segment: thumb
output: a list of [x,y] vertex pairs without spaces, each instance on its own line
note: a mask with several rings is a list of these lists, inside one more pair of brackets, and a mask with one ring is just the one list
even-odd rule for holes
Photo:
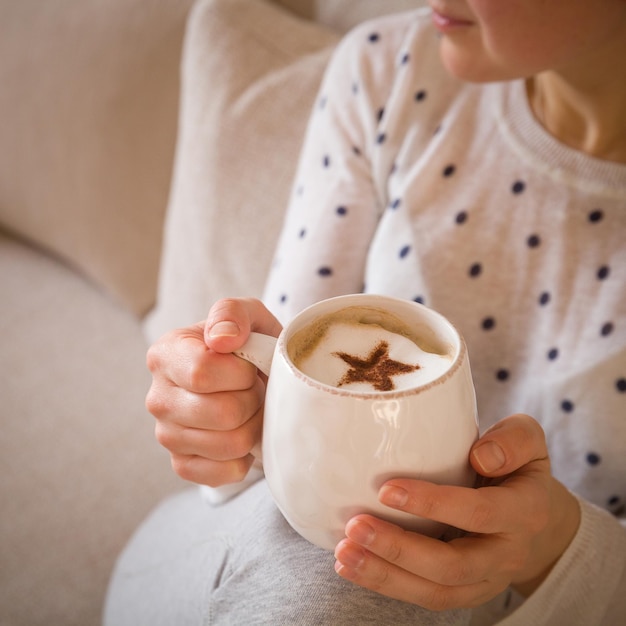
[[470,461],[475,470],[483,476],[494,477],[507,475],[534,461],[549,459],[544,431],[536,420],[526,415],[514,415],[500,421],[487,431],[473,446],[470,452]]
[[204,341],[208,347],[219,353],[229,353],[241,347],[247,340],[251,331],[257,332],[277,337],[281,330],[281,325],[268,309],[258,299],[228,298],[219,301],[213,305],[208,315],[204,330]]

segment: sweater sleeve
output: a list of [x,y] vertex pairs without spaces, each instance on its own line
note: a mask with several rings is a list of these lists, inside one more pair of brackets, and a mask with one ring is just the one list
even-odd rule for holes
[[501,626],[552,626],[564,624],[571,626],[617,626],[626,623],[626,520],[620,521],[609,513],[579,498],[582,513],[580,527],[573,541],[542,585],[511,614],[497,623]]
[[[365,261],[380,213],[380,195],[372,178],[371,154],[377,143],[377,127],[379,122],[376,103],[384,103],[394,77],[386,66],[389,55],[381,54],[378,46],[399,46],[399,37],[381,38],[372,36],[369,25],[356,29],[341,42],[329,64],[310,118],[288,209],[263,300],[284,325],[303,308],[321,299],[362,291]],[[200,486],[204,499],[212,505],[219,505],[229,500],[263,477],[262,467],[254,466],[242,482],[218,487]]]
[[386,144],[382,128],[385,105],[397,79],[397,59],[406,35],[405,30],[382,20],[359,26],[342,40],[329,65],[310,119],[288,210],[263,299],[268,307],[284,324],[304,308],[322,299],[363,291],[368,252],[381,216],[387,205],[385,178],[379,174],[392,165],[392,148]]

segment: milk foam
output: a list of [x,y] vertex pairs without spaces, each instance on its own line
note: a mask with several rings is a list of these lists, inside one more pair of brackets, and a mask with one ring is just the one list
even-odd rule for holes
[[[328,326],[312,348],[296,362],[300,370],[313,379],[328,385],[361,392],[374,391],[400,390],[423,385],[434,380],[450,368],[451,355],[442,355],[424,351],[410,339],[400,334],[389,331],[377,324],[358,322],[335,321]],[[363,381],[365,377],[371,382]]]

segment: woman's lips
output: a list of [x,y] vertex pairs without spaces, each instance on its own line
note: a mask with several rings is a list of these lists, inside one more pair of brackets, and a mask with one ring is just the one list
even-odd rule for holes
[[455,17],[438,11],[432,8],[432,20],[435,27],[442,33],[446,33],[472,25],[472,22],[459,17]]

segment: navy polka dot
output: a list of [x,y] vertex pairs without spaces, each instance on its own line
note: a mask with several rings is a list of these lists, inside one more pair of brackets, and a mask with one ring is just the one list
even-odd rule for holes
[[610,335],[613,331],[614,330],[614,326],[612,322],[607,322],[601,327],[600,334],[604,337]]
[[344,206],[340,206],[336,208],[336,214],[340,216],[343,216],[347,215],[348,211],[348,209]]
[[504,369],[499,369],[496,373],[496,379],[502,382],[509,380],[510,374],[508,370]]
[[496,323],[494,318],[492,317],[487,317],[482,320],[482,321],[481,325],[484,330],[491,330],[495,327]]
[[597,274],[597,278],[600,280],[604,280],[609,276],[610,272],[610,268],[607,266],[603,266],[598,269]]
[[561,403],[561,408],[564,412],[569,413],[573,412],[575,407],[574,403],[570,400],[568,399],[564,399]]
[[383,117],[385,112],[385,108],[383,107],[379,109],[377,113],[377,121],[379,122],[381,121]]
[[619,393],[626,393],[626,378],[621,378],[617,380],[615,384],[616,388]]
[[456,215],[455,220],[457,224],[463,224],[467,221],[468,217],[468,213],[465,211],[461,211]]
[[586,460],[589,465],[594,466],[598,465],[601,461],[601,456],[594,452],[589,452],[586,457]]
[[318,269],[318,274],[323,277],[327,277],[331,276],[333,273],[333,269],[327,266],[323,266]]
[[354,146],[353,146],[352,150],[353,154],[357,156],[361,156],[362,152],[361,151],[358,147]]
[[420,90],[416,92],[415,97],[416,102],[420,102],[426,99],[427,93],[425,90]]
[[282,294],[280,297],[280,303],[283,304],[287,302],[287,298],[288,299],[286,294]]
[[512,185],[511,189],[512,193],[516,195],[520,194],[524,191],[526,186],[524,182],[522,181],[517,181]]
[[408,255],[411,250],[411,246],[409,245],[405,245],[400,249],[399,254],[399,258],[403,259]]
[[553,348],[549,350],[547,354],[547,358],[552,361],[557,359],[559,355],[559,351],[557,348]]
[[328,168],[329,167],[331,162],[330,157],[331,156],[325,155],[324,155],[322,163],[324,168]]
[[368,37],[369,42],[374,43],[378,42],[380,39],[380,35],[377,33],[371,33]]
[[482,272],[482,265],[479,263],[474,263],[469,269],[469,275],[472,277],[478,277]]
[[456,166],[453,164],[449,164],[444,168],[442,173],[444,177],[450,177],[454,174],[456,170]]
[[307,230],[304,228],[302,228],[299,233],[299,238],[301,239],[305,237],[307,233]]
[[401,64],[403,64],[403,65],[408,63],[410,59],[410,55],[408,53],[404,53],[401,59]]
[[401,200],[400,198],[396,198],[389,205],[391,209],[395,210],[399,208],[401,204]]
[[593,223],[597,223],[601,221],[603,219],[604,215],[603,211],[599,209],[598,209],[591,211],[588,216],[588,218],[589,222]]
[[381,144],[385,142],[386,140],[386,135],[385,133],[381,133],[377,136],[376,140],[377,144]]
[[423,296],[415,296],[413,299],[413,301],[419,304],[424,304],[424,300]]
[[535,248],[539,246],[541,242],[539,236],[535,234],[532,235],[527,238],[527,246],[531,248]]

